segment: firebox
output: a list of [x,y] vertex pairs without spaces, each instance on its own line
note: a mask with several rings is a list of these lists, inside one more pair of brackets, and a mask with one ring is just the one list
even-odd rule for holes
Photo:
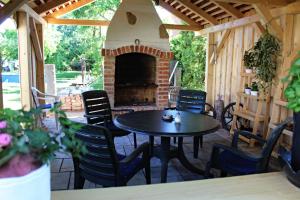
[[156,99],[156,88],[159,86],[155,83],[156,77],[156,58],[153,56],[141,53],[126,53],[116,57],[115,70],[115,106],[121,106],[144,105],[155,105]]

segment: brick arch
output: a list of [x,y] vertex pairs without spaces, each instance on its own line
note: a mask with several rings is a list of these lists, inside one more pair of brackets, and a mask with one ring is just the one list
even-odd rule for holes
[[116,49],[102,49],[102,56],[111,56],[115,57],[123,54],[130,53],[142,53],[157,57],[165,59],[172,59],[174,55],[173,54],[172,52],[168,51],[163,51],[159,49],[142,45],[132,45],[128,46],[124,46]]

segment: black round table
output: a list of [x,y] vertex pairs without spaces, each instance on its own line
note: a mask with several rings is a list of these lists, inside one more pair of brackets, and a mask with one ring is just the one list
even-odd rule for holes
[[[167,182],[167,172],[169,159],[177,158],[181,162],[184,167],[191,171],[202,175],[204,171],[192,165],[185,156],[183,149],[183,137],[198,136],[214,132],[219,129],[219,122],[211,117],[206,115],[196,114],[188,112],[171,110],[153,110],[151,111],[142,111],[124,114],[116,117],[114,120],[116,126],[127,131],[143,134],[151,136],[150,139],[151,147],[153,147],[154,136],[158,136],[161,137],[161,145],[155,147],[150,149],[152,156],[158,157],[161,161],[161,182]],[[175,123],[174,120],[170,122],[162,120],[162,116],[166,114],[171,115],[175,117],[178,112],[181,118],[181,123]],[[178,137],[178,146],[176,147],[171,145],[170,141],[171,137]]]

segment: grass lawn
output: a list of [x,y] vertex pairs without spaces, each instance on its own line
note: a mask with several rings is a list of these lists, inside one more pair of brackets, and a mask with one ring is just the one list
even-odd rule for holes
[[56,75],[56,79],[72,79],[76,78],[76,77],[81,75],[81,71],[63,71],[61,72],[57,72]]

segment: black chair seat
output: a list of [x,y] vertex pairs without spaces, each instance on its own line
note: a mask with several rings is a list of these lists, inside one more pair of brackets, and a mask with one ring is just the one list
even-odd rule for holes
[[[120,163],[120,174],[122,178],[126,180],[129,177],[131,177],[136,174],[136,172],[138,168],[138,166],[142,165],[143,161],[142,158],[138,157],[137,157],[129,163]],[[119,161],[120,161],[127,157],[125,155],[117,154]]]
[[253,159],[245,159],[245,157],[240,156],[230,151],[226,151],[226,150],[221,153],[220,154],[219,158],[220,166],[221,170],[228,172],[230,172],[231,175],[241,175],[252,174],[256,172],[257,172],[257,160]]

